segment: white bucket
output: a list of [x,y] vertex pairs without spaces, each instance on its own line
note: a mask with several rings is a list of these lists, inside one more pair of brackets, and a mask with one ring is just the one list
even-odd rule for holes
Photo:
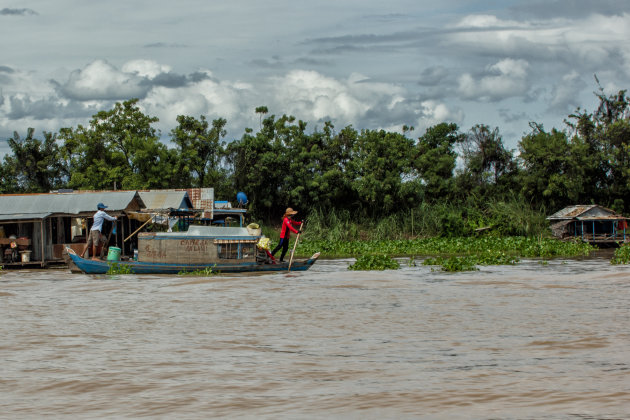
[[21,256],[21,260],[23,263],[30,262],[30,256],[32,251],[20,251]]

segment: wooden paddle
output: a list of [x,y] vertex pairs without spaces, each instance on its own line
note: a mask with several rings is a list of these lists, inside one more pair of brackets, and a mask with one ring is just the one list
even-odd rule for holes
[[302,228],[304,224],[304,222],[303,221],[300,225],[300,228],[297,235],[296,240],[295,240],[293,249],[292,249],[289,263],[288,270],[286,271],[290,271],[292,264],[294,253],[298,243],[302,230]]

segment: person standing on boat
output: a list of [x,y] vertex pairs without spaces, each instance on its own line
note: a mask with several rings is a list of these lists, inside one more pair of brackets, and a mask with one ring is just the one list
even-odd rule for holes
[[280,235],[280,240],[278,244],[275,249],[271,253],[271,255],[274,256],[276,252],[282,248],[282,250],[279,261],[282,262],[288,250],[289,244],[290,232],[299,233],[292,225],[300,226],[302,222],[292,220],[293,215],[299,213],[291,208],[287,208],[283,217],[282,227]]
[[117,217],[108,215],[104,210],[108,207],[102,203],[97,203],[97,211],[93,217],[93,224],[89,234],[89,238],[81,256],[82,258],[91,245],[92,247],[92,259],[98,259],[96,251],[99,245],[102,241],[101,239],[102,235],[101,231],[102,229],[104,220],[114,221],[117,220]]

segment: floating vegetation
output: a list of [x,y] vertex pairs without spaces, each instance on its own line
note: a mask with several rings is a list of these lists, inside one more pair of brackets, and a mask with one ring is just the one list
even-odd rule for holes
[[613,258],[611,260],[611,264],[629,264],[630,262],[630,245],[623,245],[621,246],[615,250]]
[[519,258],[513,255],[510,255],[503,252],[497,252],[495,253],[484,253],[476,255],[440,257],[430,258],[423,261],[423,265],[441,266],[443,271],[451,272],[464,271],[471,271],[478,270],[477,265],[513,265],[519,262]]
[[430,265],[441,266],[441,270],[449,272],[470,271],[474,271],[478,270],[474,258],[470,256],[452,256],[448,257],[441,257],[431,258],[424,261],[422,265]]
[[182,271],[178,272],[178,275],[187,276],[209,276],[218,274],[218,271],[214,271],[216,264],[215,265],[207,267],[203,269],[191,271]]
[[117,263],[109,263],[109,268],[107,272],[107,274],[112,275],[120,275],[131,274],[134,272],[133,271],[130,265],[123,264]]
[[386,255],[364,255],[357,258],[356,262],[348,267],[349,270],[380,270],[395,269],[399,269],[399,265],[398,262]]
[[555,239],[536,237],[489,237],[435,237],[418,239],[350,241],[324,240],[305,240],[300,242],[297,251],[300,255],[311,255],[315,252],[321,252],[322,257],[353,257],[364,255],[419,256],[450,255],[454,256],[486,254],[495,255],[502,253],[522,258],[546,258],[587,256],[595,248],[586,243],[575,241],[562,241]]

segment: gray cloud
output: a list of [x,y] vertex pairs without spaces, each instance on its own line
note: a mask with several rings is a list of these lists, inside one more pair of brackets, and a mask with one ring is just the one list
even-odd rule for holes
[[499,109],[499,114],[502,118],[504,122],[509,123],[520,121],[528,121],[530,118],[527,113],[523,112],[514,112],[510,109],[506,108]]
[[420,75],[420,79],[417,83],[423,86],[432,86],[440,84],[443,81],[449,76],[449,71],[443,66],[433,66],[425,68]]
[[170,73],[163,73],[159,74],[151,79],[145,79],[140,82],[140,86],[141,85],[149,87],[156,86],[161,86],[165,87],[174,88],[182,87],[187,85],[191,82],[188,77],[184,75],[181,75],[168,72]]
[[5,16],[21,16],[34,15],[38,15],[38,13],[31,9],[27,8],[15,9],[17,8],[4,8],[0,10],[0,15]]
[[265,69],[280,69],[284,68],[284,64],[279,56],[275,56],[270,59],[265,58],[261,59],[254,59],[249,62],[252,66]]
[[154,43],[144,44],[143,48],[151,49],[152,48],[187,48],[187,46],[183,44],[172,43],[158,42]]
[[599,14],[607,16],[619,15],[630,12],[630,3],[626,0],[599,0],[595,1],[591,0],[534,0],[511,7],[510,11],[517,17],[534,17],[543,19],[547,19],[559,17],[564,18],[580,18],[595,14]]
[[132,98],[144,99],[154,87],[163,87],[175,89],[187,86],[210,78],[209,74],[202,72],[196,72],[189,75],[177,74],[160,67],[155,63],[144,61],[132,62],[130,69],[122,70],[103,60],[98,60],[91,63],[83,69],[72,71],[65,83],[54,82],[60,95],[71,100],[82,101],[102,100],[109,101],[124,100]]
[[12,120],[19,120],[24,118],[28,118],[34,120],[44,120],[55,119],[60,117],[67,118],[87,118],[99,111],[95,108],[85,107],[76,102],[63,103],[56,97],[48,97],[41,99],[37,99],[18,97],[9,97],[10,112],[5,115]]

